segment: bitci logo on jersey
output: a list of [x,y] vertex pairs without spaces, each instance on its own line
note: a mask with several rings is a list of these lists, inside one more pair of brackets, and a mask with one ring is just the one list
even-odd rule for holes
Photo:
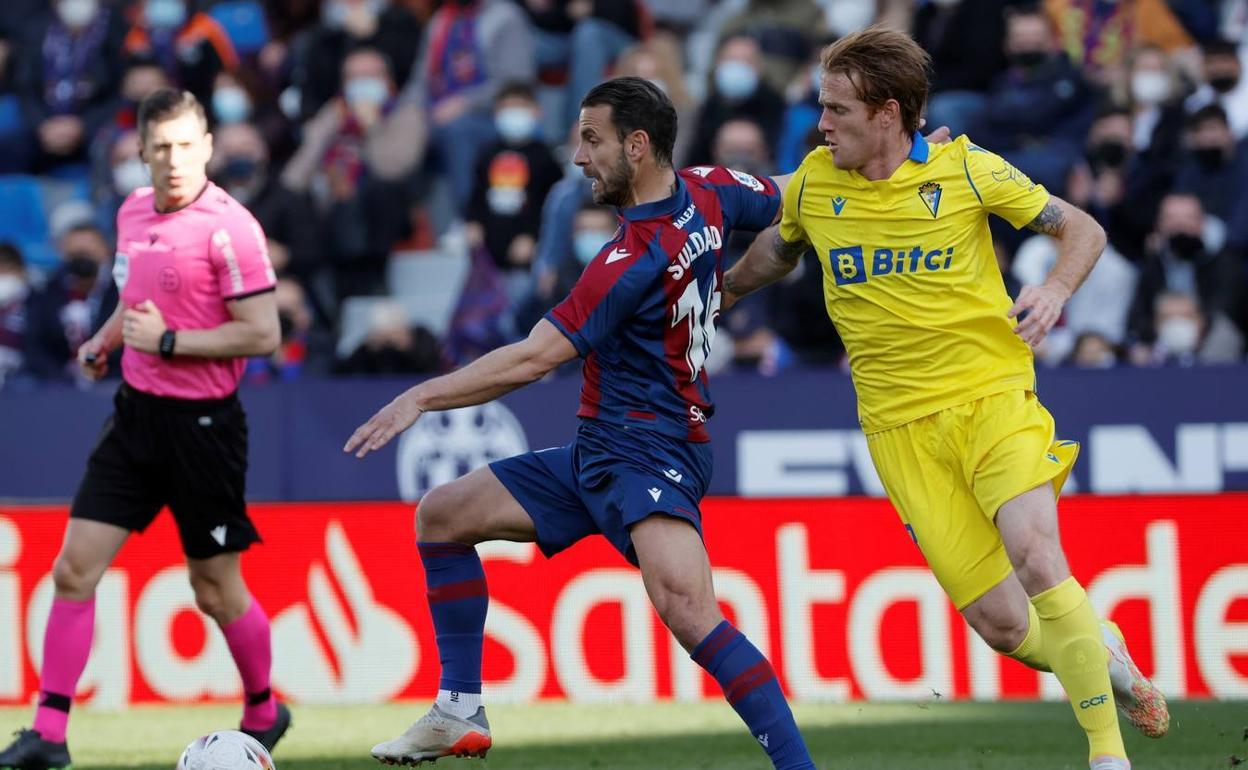
[[910,273],[926,273],[949,270],[954,263],[954,247],[927,250],[920,246],[915,246],[909,249],[903,248],[894,251],[888,248],[875,248],[869,266],[866,262],[862,245],[838,248],[829,250],[829,268],[837,286],[865,283],[869,276],[900,275]]

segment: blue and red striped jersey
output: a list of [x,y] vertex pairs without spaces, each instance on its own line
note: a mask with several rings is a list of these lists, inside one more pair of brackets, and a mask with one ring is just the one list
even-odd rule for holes
[[774,181],[718,166],[699,166],[678,171],[675,194],[665,199],[621,210],[621,227],[585,269],[569,296],[545,316],[572,342],[584,360],[579,417],[647,428],[696,443],[710,441],[706,425],[714,410],[703,366],[715,335],[723,278],[722,249],[732,229],[760,231],[773,223],[782,201]]

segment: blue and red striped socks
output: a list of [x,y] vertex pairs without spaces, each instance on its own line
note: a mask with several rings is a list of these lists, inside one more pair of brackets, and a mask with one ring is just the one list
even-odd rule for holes
[[752,643],[725,619],[691,651],[691,658],[710,673],[722,687],[726,699],[746,724],[777,770],[816,770],[770,663]]
[[[460,712],[459,706],[480,703],[483,637],[488,604],[487,587],[482,563],[473,547],[457,543],[420,542],[417,547],[426,573],[427,593],[441,664],[439,705]],[[469,716],[476,708],[465,709]]]

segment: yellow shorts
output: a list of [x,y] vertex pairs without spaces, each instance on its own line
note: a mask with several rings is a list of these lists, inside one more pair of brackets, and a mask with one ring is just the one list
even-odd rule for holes
[[996,394],[932,414],[894,428],[866,436],[875,466],[888,495],[939,582],[960,611],[1008,576],[1013,571],[994,520],[1002,504],[1049,481],[1059,495],[1080,448],[1075,441],[1054,441],[1054,420],[1031,391],[1015,390]]

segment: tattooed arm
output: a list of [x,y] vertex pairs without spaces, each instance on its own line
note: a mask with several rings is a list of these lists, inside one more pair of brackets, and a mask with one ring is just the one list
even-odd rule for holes
[[1042,285],[1025,287],[1008,313],[1009,318],[1016,318],[1026,311],[1026,317],[1017,323],[1014,330],[1032,347],[1038,346],[1061,315],[1063,306],[1084,281],[1105,247],[1106,237],[1102,228],[1091,216],[1056,196],[1052,196],[1044,208],[1027,227],[1033,231],[1052,236],[1058,241],[1058,259]]
[[726,310],[742,297],[782,278],[796,267],[803,253],[811,247],[804,241],[788,242],[779,234],[779,225],[772,225],[758,234],[745,254],[724,275],[724,290],[721,302],[721,309]]

